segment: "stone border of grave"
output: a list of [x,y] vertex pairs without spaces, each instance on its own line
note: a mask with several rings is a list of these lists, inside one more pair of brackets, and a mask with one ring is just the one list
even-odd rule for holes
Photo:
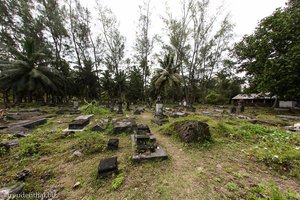
[[135,134],[131,134],[132,150],[134,155],[132,157],[133,161],[137,161],[138,162],[144,160],[157,160],[155,159],[163,160],[168,158],[168,156],[164,149],[157,144],[156,138],[155,136],[151,134],[150,127],[149,129],[148,125],[142,124],[138,124],[137,129],[135,132]]
[[69,127],[63,130],[63,132],[67,134],[70,133],[80,132],[84,131],[86,127],[90,122],[90,119],[95,115],[91,114],[93,115],[83,115],[79,116],[76,118],[70,123],[69,122]]

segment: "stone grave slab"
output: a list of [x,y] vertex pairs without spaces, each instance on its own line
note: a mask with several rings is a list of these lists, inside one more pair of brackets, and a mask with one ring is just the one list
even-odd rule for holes
[[107,149],[110,150],[117,150],[118,148],[119,143],[119,139],[117,138],[113,138],[109,139],[107,146]]
[[89,120],[95,115],[92,114],[90,115],[82,115],[75,118],[75,120],[83,120],[81,119],[85,120]]
[[104,178],[112,176],[112,174],[118,174],[118,166],[117,157],[113,157],[109,158],[106,158],[101,160],[98,167],[97,179],[102,178]]
[[300,132],[300,123],[297,123],[292,126],[285,126],[284,128],[289,131],[296,132]]
[[160,126],[161,126],[169,122],[169,120],[165,119],[160,119],[155,117],[151,119],[151,122]]
[[22,190],[25,185],[24,183],[18,183],[12,186],[0,188],[0,198],[1,200],[5,200],[10,199],[11,194],[12,195],[21,193]]
[[[132,157],[133,160],[138,162],[144,160],[156,160],[158,159],[163,160],[168,158],[168,156],[164,150],[159,145],[158,147],[156,143],[156,139],[154,136],[136,135],[133,134],[131,135],[132,147],[134,154]],[[144,146],[152,143],[153,145],[152,147],[150,144],[150,150],[148,145],[148,147],[146,147]]]
[[138,124],[137,127],[137,134],[139,135],[150,134],[151,132],[149,126],[145,124]]
[[45,124],[47,121],[47,119],[45,118],[40,118],[42,119],[31,120],[28,122],[24,124],[23,123],[23,127],[28,129],[32,129],[37,126]]
[[69,130],[78,130],[85,129],[83,128],[89,124],[89,119],[78,119],[76,120],[75,120],[70,123],[69,124]]
[[103,118],[105,119],[102,119],[98,122],[95,123],[92,128],[92,131],[102,132],[107,128],[109,123],[109,119],[107,118]]
[[27,128],[22,127],[24,126],[11,126],[8,128],[8,132],[12,134],[16,134],[20,133],[24,132],[22,133],[29,131],[29,129]]
[[137,124],[136,123],[133,119],[129,118],[116,118],[112,119],[113,130],[113,134],[126,133],[133,133],[136,128],[137,128]]
[[189,114],[182,112],[177,112],[173,113],[169,116],[173,118],[185,117]]
[[293,120],[300,120],[300,116],[296,116],[286,115],[276,115],[276,117],[281,118],[283,118]]
[[12,139],[14,140],[10,140],[3,142],[0,143],[0,147],[3,147],[8,150],[13,147],[15,147],[19,145],[19,140],[17,139]]

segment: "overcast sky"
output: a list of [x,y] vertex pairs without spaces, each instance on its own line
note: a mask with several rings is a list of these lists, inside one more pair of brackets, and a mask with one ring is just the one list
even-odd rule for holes
[[[235,25],[234,31],[236,36],[234,40],[237,41],[245,34],[251,34],[254,30],[258,22],[263,18],[271,14],[276,8],[281,7],[285,5],[286,0],[223,0],[224,2],[226,12],[231,12],[231,20]],[[126,38],[127,51],[132,47],[135,39],[136,33],[136,28],[139,14],[138,10],[138,6],[142,4],[143,0],[98,0],[102,4],[106,5],[111,8],[114,13],[117,17],[120,22],[120,28],[121,32]],[[151,0],[152,23],[151,28],[151,34],[163,34],[162,30],[164,25],[160,18],[165,13],[166,7],[166,2],[171,8],[171,9],[175,14],[178,13],[178,7],[181,0]],[[93,15],[96,13],[92,11],[96,6],[95,0],[81,0],[82,4],[87,7],[91,10]],[[213,6],[219,4],[223,1],[217,0],[211,0]],[[97,29],[98,24],[95,24],[94,28]]]

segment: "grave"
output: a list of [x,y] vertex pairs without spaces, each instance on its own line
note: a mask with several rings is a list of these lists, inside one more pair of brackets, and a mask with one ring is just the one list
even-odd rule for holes
[[296,116],[284,115],[276,115],[276,117],[281,118],[292,120],[300,120],[300,116]]
[[18,125],[20,126],[16,125],[18,126],[12,126],[8,127],[8,132],[12,134],[24,133],[30,130],[26,128],[23,128],[25,127]]
[[169,120],[167,119],[163,119],[155,118],[155,117],[151,119],[151,122],[160,126],[161,126],[169,122]]
[[3,200],[11,199],[11,196],[21,193],[22,190],[25,185],[24,183],[18,183],[12,186],[0,188],[0,199]]
[[133,132],[137,127],[137,125],[135,121],[131,118],[116,118],[112,119],[113,130],[112,131],[113,134],[126,133],[133,133]]
[[161,147],[157,145],[155,136],[149,135],[138,135],[132,134],[131,136],[132,146],[134,154],[132,157],[133,160],[139,162],[137,161],[148,160],[152,160],[161,159],[163,160],[168,158],[167,154],[166,153]]
[[144,124],[138,124],[137,127],[137,134],[140,135],[151,133],[149,126]]
[[68,128],[67,128],[62,131],[66,133],[65,136],[67,136],[78,131],[83,131],[85,127],[89,124],[90,120],[94,115],[84,115],[80,116],[76,118],[70,123],[69,124]]
[[163,159],[167,159],[167,156],[168,157],[166,153],[162,148],[158,146],[155,136],[154,136],[149,132],[151,132],[148,126],[147,125],[139,124],[137,130],[137,134],[133,134],[131,135],[132,147],[134,154],[132,158],[135,161],[148,160]]
[[30,176],[31,173],[30,170],[26,169],[22,170],[21,172],[17,173],[16,178],[15,176],[14,180],[19,181],[25,181],[28,176]]
[[170,121],[166,119],[167,116],[163,114],[163,104],[160,96],[158,96],[156,104],[156,108],[154,117],[151,120],[151,122],[156,124],[160,126]]
[[143,111],[144,113],[144,109],[142,108],[136,108],[136,109],[133,114],[138,115],[140,115]]
[[89,120],[95,115],[92,114],[90,115],[82,115],[75,118],[75,120],[88,119]]
[[15,147],[19,145],[19,140],[17,139],[12,139],[14,140],[10,140],[3,142],[0,143],[0,147],[4,147],[7,151],[8,150],[13,147]]
[[70,123],[69,124],[69,129],[76,130],[80,130],[82,129],[89,124],[89,119],[78,119],[80,120],[76,120]]
[[101,160],[98,167],[97,179],[102,178],[104,178],[112,176],[112,174],[118,174],[118,166],[117,157],[113,157],[109,158],[106,158]]
[[31,120],[23,125],[23,127],[28,129],[32,129],[37,126],[45,124],[47,121],[47,119],[45,118],[40,118],[42,119]]
[[95,124],[97,125],[93,126],[91,130],[94,131],[99,132],[103,132],[105,129],[99,124]]
[[297,123],[292,126],[285,126],[285,129],[289,131],[296,132],[300,132],[300,123]]
[[156,138],[154,136],[144,135],[135,135],[136,146],[135,151],[137,153],[143,153],[148,152],[152,153],[156,151],[155,150],[157,146],[156,142]]
[[94,131],[103,132],[107,127],[109,123],[109,119],[107,118],[103,119],[102,118],[99,122],[95,122],[97,123],[92,127],[92,131]]
[[117,150],[118,148],[119,143],[119,139],[115,138],[111,138],[110,140],[109,138],[107,149],[110,150]]
[[174,113],[173,113],[169,116],[173,118],[185,117],[189,114],[181,112],[176,112]]

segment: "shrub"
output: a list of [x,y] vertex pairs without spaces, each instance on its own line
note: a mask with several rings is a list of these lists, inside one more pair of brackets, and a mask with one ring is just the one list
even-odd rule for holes
[[102,152],[106,149],[106,145],[107,145],[106,141],[101,134],[95,132],[89,131],[84,131],[80,136],[79,141],[76,147],[77,148],[81,149],[83,153],[90,154]]
[[34,156],[38,154],[39,154],[40,146],[40,145],[37,140],[33,139],[35,138],[27,137],[29,138],[24,138],[20,141],[20,145],[19,152],[18,151],[19,156],[24,157]]
[[227,99],[223,96],[222,95],[215,92],[210,92],[205,98],[206,103],[215,105],[220,104],[225,104],[227,103]]
[[81,106],[80,109],[84,114],[90,114],[103,115],[108,114],[110,113],[108,109],[101,107],[99,105],[94,99],[93,101],[89,103],[90,102],[85,101],[85,105]]
[[122,184],[125,178],[124,174],[119,174],[112,182],[112,188],[113,190],[117,190]]

